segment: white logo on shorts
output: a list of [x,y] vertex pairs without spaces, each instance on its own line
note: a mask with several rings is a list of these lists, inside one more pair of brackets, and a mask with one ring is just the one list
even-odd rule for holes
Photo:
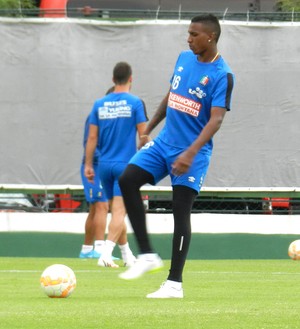
[[204,180],[204,175],[202,175],[200,179],[199,188],[201,188]]
[[141,148],[143,149],[147,149],[154,145],[154,143],[155,142],[151,141],[147,143]]
[[188,181],[194,183],[195,181],[195,177],[191,176],[189,176],[188,179]]

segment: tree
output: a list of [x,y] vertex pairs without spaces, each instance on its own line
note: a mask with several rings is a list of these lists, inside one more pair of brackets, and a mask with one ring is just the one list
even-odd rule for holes
[[31,9],[36,8],[34,0],[0,0],[0,9]]
[[300,0],[277,0],[276,3],[276,10],[278,11],[287,12],[291,11],[300,12]]

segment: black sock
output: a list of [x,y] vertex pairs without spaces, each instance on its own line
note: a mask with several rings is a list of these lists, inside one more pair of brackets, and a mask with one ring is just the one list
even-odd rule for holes
[[194,200],[197,194],[195,190],[185,186],[178,186],[173,186],[173,204],[174,226],[174,232],[172,248],[171,268],[169,273],[168,280],[182,282],[182,275],[189,248],[191,237],[191,225],[190,216]]

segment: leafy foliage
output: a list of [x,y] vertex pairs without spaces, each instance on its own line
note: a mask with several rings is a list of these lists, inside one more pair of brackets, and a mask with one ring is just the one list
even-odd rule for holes
[[277,0],[276,5],[277,10],[280,11],[286,12],[294,10],[296,12],[300,12],[300,0]]
[[36,8],[34,0],[0,0],[0,9],[31,9]]

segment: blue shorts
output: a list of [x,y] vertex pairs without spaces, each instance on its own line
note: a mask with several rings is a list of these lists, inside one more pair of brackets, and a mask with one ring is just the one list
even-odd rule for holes
[[122,174],[128,163],[126,162],[100,162],[100,166],[99,175],[107,197],[110,201],[114,196],[122,196],[121,190],[120,189],[118,180],[121,174]]
[[99,166],[94,164],[93,166],[95,174],[94,182],[92,183],[88,181],[84,174],[84,164],[82,164],[81,167],[81,171],[82,185],[83,183],[85,197],[87,202],[91,203],[100,202],[107,202],[108,200],[101,184],[98,172],[99,171],[98,167]]
[[203,153],[198,153],[195,157],[193,163],[188,172],[180,176],[176,176],[171,173],[173,163],[176,159],[185,149],[173,147],[165,143],[158,138],[148,143],[133,156],[129,163],[134,164],[149,172],[153,175],[155,184],[168,175],[170,175],[172,186],[181,185],[189,187],[199,192],[201,188],[209,166],[211,154]]

